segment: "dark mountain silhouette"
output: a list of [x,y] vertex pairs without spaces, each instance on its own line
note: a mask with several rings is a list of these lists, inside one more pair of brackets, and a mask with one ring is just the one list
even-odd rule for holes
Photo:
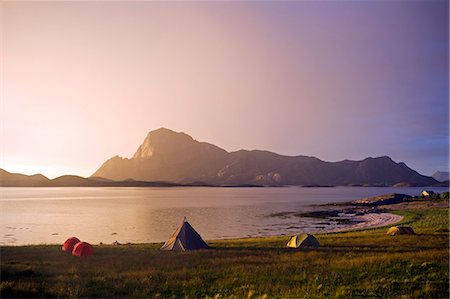
[[131,159],[116,156],[107,160],[92,176],[116,180],[125,180],[130,178],[142,181],[168,181],[183,184],[197,182],[202,182],[213,185],[244,185],[248,184],[265,185],[375,185],[384,186],[404,182],[416,185],[431,185],[437,183],[435,179],[421,175],[403,163],[397,163],[387,156],[375,158],[367,158],[361,161],[344,160],[339,162],[326,162],[314,157],[302,156],[285,156],[270,152],[257,150],[250,151],[242,150],[234,152],[228,152],[212,144],[197,141],[185,133],[178,133],[163,128],[150,132]]

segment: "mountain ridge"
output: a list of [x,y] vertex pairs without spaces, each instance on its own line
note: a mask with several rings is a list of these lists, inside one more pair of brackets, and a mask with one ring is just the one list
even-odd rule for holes
[[[53,179],[49,179],[41,174],[31,175],[27,175],[15,173],[11,173],[5,170],[0,168],[0,187],[175,187],[179,186],[188,187],[192,185],[178,184],[170,182],[156,181],[151,182],[145,181],[138,181],[130,179],[119,181],[115,181],[99,177],[91,177],[87,178],[74,175],[63,175]],[[201,184],[201,182],[197,182],[194,186],[208,186],[205,184]]]
[[149,132],[131,159],[116,156],[107,160],[92,176],[101,177],[114,180],[123,180],[129,178],[145,181],[167,181],[184,184],[199,181],[214,185],[241,185],[246,184],[269,185],[391,185],[401,182],[406,182],[417,185],[431,185],[438,182],[434,179],[422,175],[410,168],[403,162],[397,163],[387,156],[375,157],[369,157],[359,161],[345,159],[337,162],[327,162],[315,157],[299,155],[293,156],[287,156],[263,150],[241,150],[229,152],[215,145],[205,142],[199,142],[184,132],[177,132],[164,128]]
[[41,174],[27,175],[16,173],[11,173],[5,170],[0,168],[0,186],[18,186],[16,187],[25,186],[40,186],[51,180]]

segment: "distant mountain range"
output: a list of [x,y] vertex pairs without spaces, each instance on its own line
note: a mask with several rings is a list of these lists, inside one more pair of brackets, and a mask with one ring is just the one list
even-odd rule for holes
[[450,178],[449,172],[437,171],[431,176],[435,179],[440,182],[444,182],[449,180]]
[[50,180],[41,174],[31,175],[26,175],[14,173],[10,173],[5,170],[0,169],[0,186],[15,186],[19,187],[24,186],[28,187],[41,186],[48,182]]
[[197,141],[185,133],[179,133],[163,128],[150,132],[131,159],[116,156],[108,160],[94,173],[92,177],[99,177],[115,180],[124,180],[130,178],[141,181],[164,181],[182,184],[203,183],[210,185],[314,185],[349,185],[390,186],[395,184],[427,186],[438,182],[433,178],[421,175],[410,168],[404,163],[397,163],[387,156],[375,158],[369,158],[359,161],[344,160],[337,162],[325,162],[315,157],[301,156],[285,156],[262,150],[228,152],[212,144]]
[[197,141],[185,133],[179,133],[163,128],[150,132],[131,159],[116,156],[108,160],[89,178],[69,175],[62,176],[51,180],[40,174],[30,176],[21,174],[16,174],[0,169],[0,186],[37,186],[41,187],[86,186],[130,187],[137,186],[161,187],[180,186],[280,186],[287,185],[320,186],[430,186],[439,184],[436,179],[422,175],[411,169],[405,163],[397,163],[387,156],[366,159],[359,161],[344,160],[337,162],[325,162],[315,157],[301,156],[285,156],[262,150],[228,152],[212,144]]
[[13,173],[0,169],[0,187],[69,187],[73,186],[94,187],[165,187],[180,186],[180,184],[165,182],[148,182],[136,181],[131,179],[120,181],[115,181],[103,178],[93,177],[87,178],[71,175],[65,175],[51,180],[40,174],[30,176],[21,174]]

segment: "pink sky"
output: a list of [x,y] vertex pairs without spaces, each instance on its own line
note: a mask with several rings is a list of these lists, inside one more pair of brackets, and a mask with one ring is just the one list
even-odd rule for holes
[[[210,142],[230,151],[241,149],[264,149],[288,155],[311,155],[329,161],[387,155],[427,175],[448,168],[448,5],[446,1],[420,2],[323,2],[190,3],[174,2],[102,2],[65,3],[49,2],[1,2],[1,169],[29,174],[40,173],[52,177],[68,173],[89,176],[107,159],[116,154],[130,158],[149,131],[162,127],[185,132],[198,140]],[[425,115],[432,117],[433,121],[419,119]]]

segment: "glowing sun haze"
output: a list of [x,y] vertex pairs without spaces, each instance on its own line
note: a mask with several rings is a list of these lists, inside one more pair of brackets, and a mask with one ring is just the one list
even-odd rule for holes
[[52,177],[64,174],[90,175],[107,159],[115,155],[131,157],[149,131],[162,127],[185,132],[198,140],[213,143],[229,151],[241,149],[263,149],[289,155],[311,155],[329,161],[387,155],[425,174],[448,169],[448,98],[449,12],[448,1],[333,1],[301,2],[1,2],[1,167],[11,172],[40,173]]

